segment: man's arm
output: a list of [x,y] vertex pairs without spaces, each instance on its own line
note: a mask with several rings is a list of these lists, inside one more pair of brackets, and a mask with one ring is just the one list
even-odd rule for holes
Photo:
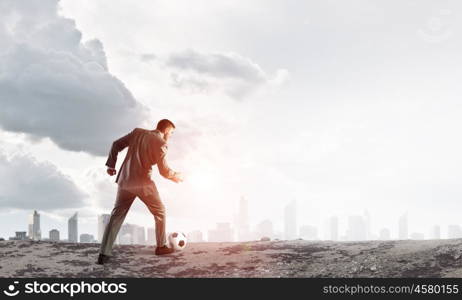
[[[115,170],[116,165],[118,153],[128,146],[131,138],[132,136],[133,131],[128,134],[120,138],[113,142],[109,154],[106,164],[107,168]],[[114,172],[115,173],[111,175],[113,175],[116,173]]]
[[160,148],[160,151],[158,152],[157,161],[159,172],[162,176],[173,181],[178,182],[182,181],[181,173],[173,171],[168,165],[167,161],[166,160],[166,154],[168,150],[168,148],[167,144],[163,144]]

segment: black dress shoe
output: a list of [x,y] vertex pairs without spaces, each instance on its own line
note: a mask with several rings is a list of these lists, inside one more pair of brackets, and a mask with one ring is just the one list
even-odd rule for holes
[[108,262],[110,257],[110,256],[102,254],[99,254],[98,258],[97,263],[98,264],[102,265]]
[[170,254],[174,252],[174,249],[172,248],[166,247],[168,246],[164,246],[162,247],[156,247],[155,254],[156,255],[161,255]]

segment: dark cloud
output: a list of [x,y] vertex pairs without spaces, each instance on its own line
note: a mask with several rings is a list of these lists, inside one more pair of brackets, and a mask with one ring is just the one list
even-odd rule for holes
[[0,186],[0,208],[8,208],[32,210],[32,209],[51,210],[83,207],[86,195],[82,193],[72,180],[58,170],[55,166],[50,163],[46,163],[38,162],[30,156],[16,156],[8,158],[0,152],[0,180],[2,183]]
[[248,58],[239,55],[234,53],[201,53],[194,50],[188,50],[170,55],[166,62],[167,66],[175,70],[171,75],[173,86],[183,89],[187,89],[193,92],[207,92],[217,89],[234,98],[241,99],[256,89],[266,84],[273,83],[281,83],[287,76],[287,71],[282,69],[277,71],[275,75],[271,76],[264,72],[260,66]]
[[98,40],[82,41],[80,31],[76,29],[74,21],[57,15],[57,1],[52,0],[42,1],[29,1],[15,0],[0,2],[0,80],[0,127],[9,131],[26,133],[37,138],[48,137],[63,149],[75,151],[83,151],[96,155],[106,155],[112,141],[142,123],[147,115],[147,108],[139,103],[121,81],[109,73],[105,54],[102,43]]

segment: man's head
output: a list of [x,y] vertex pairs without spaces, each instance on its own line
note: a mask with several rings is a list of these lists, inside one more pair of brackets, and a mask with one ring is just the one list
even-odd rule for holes
[[175,126],[172,121],[171,121],[167,119],[161,119],[157,124],[157,125],[156,129],[160,131],[163,135],[164,140],[167,141],[172,134],[173,134],[175,127]]

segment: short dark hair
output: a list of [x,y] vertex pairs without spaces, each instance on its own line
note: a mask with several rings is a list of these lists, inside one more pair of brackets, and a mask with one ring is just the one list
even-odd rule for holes
[[162,131],[162,132],[166,130],[165,129],[171,126],[171,127],[175,128],[175,126],[172,121],[171,121],[167,119],[161,119],[157,124],[157,128],[155,129]]

